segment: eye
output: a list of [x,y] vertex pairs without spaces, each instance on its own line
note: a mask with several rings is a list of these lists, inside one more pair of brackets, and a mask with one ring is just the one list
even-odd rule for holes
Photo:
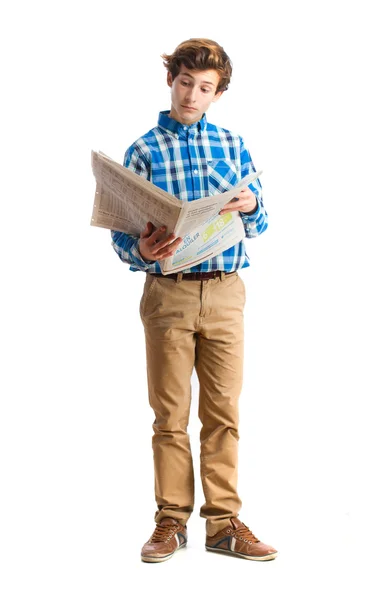
[[181,84],[181,85],[186,86],[190,85],[188,84],[190,83],[186,81],[182,81]]
[[202,92],[205,93],[209,93],[210,91],[210,90],[206,88],[202,88]]

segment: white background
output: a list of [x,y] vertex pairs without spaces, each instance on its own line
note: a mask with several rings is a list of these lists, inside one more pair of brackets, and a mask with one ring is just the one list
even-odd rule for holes
[[[384,34],[379,2],[310,1],[234,3],[172,2],[154,4],[125,2],[18,2],[1,17],[3,56],[1,218],[2,321],[1,496],[2,599],[81,599],[199,597],[322,598],[383,598],[383,474],[384,234]],[[196,469],[196,509],[189,523],[190,546],[164,565],[141,564],[139,550],[153,530],[152,413],[148,406],[143,332],[138,310],[145,275],[130,272],[111,249],[109,231],[90,227],[94,182],[90,165],[90,149],[101,150],[119,162],[129,144],[156,124],[158,112],[169,108],[169,91],[160,55],[190,37],[209,37],[221,43],[233,61],[234,73],[230,88],[208,112],[209,120],[244,136],[261,178],[271,226],[260,238],[246,241],[252,266],[241,273],[247,286],[245,379],[241,402],[239,491],[243,500],[241,519],[263,540],[281,552],[272,563],[258,563],[204,552],[204,521],[198,515],[203,500],[199,477],[197,386],[195,378],[190,430]]]

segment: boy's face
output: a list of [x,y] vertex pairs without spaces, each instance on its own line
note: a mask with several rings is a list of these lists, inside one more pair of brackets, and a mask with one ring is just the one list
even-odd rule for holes
[[192,70],[188,69],[182,65],[178,76],[172,81],[171,73],[167,73],[167,82],[171,90],[171,106],[170,117],[181,123],[189,125],[200,120],[211,104],[219,99],[223,92],[216,92],[220,77],[217,71],[213,70]]

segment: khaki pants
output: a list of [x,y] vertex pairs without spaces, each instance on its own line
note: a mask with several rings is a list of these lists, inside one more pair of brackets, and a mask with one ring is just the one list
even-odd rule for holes
[[229,519],[238,515],[241,505],[237,489],[238,422],[238,399],[241,391],[243,372],[243,313],[245,301],[245,286],[240,276],[236,273],[214,279],[200,281],[180,280],[154,277],[147,273],[140,305],[140,313],[145,332],[149,402],[155,414],[153,444],[155,479],[155,496],[158,507],[154,521],[159,522],[165,517],[173,517],[185,525],[194,506],[194,478],[189,436],[187,432],[191,399],[191,378],[194,366],[199,380],[199,416],[202,426],[200,435],[201,451],[200,456],[201,478],[205,501],[199,514],[206,519],[207,535],[213,535],[229,524]]

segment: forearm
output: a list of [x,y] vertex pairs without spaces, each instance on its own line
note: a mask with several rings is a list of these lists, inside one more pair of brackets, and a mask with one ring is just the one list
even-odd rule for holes
[[[253,238],[259,236],[267,229],[268,223],[268,216],[263,204],[262,191],[262,187],[259,178],[257,178],[248,186],[249,190],[253,193],[256,199],[256,204],[253,210],[247,213],[239,212],[244,225],[246,236],[248,238]],[[241,144],[241,163],[242,167],[241,176],[242,178],[248,175],[252,172],[255,172],[255,168],[248,150],[245,148],[242,139]]]
[[262,234],[268,228],[268,215],[264,207],[262,195],[262,188],[259,179],[258,179],[249,185],[249,189],[254,195],[256,199],[256,204],[252,212],[247,213],[239,212],[245,228],[246,237],[253,238]]
[[240,213],[240,215],[244,225],[246,236],[248,238],[252,238],[256,237],[260,235],[267,229],[268,225],[268,216],[263,206],[262,201],[257,200],[257,204],[255,210],[252,214]]

